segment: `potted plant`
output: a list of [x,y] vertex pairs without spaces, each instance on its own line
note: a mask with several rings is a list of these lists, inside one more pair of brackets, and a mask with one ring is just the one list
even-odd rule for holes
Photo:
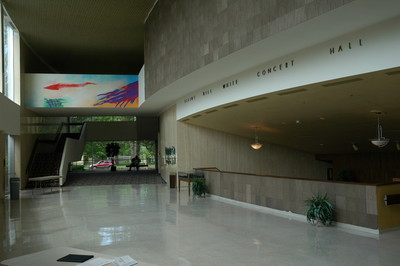
[[112,142],[113,143],[108,143],[106,147],[106,153],[107,157],[110,157],[112,161],[111,171],[116,171],[115,158],[119,153],[120,147],[118,143]]
[[195,196],[200,196],[200,197],[204,195],[204,197],[205,197],[207,190],[207,186],[205,178],[195,178],[192,182],[192,190]]
[[306,209],[306,213],[307,221],[312,224],[318,224],[329,225],[332,223],[334,214],[334,208],[332,202],[330,202],[326,194],[323,196],[319,195],[313,196],[305,201]]

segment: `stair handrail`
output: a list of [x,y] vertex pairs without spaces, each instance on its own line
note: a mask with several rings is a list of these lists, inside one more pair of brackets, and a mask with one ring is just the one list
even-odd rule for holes
[[33,163],[37,155],[38,153],[39,155],[38,148],[40,144],[41,143],[54,143],[54,150],[55,150],[61,140],[63,135],[62,131],[64,127],[64,126],[77,125],[82,125],[79,132],[79,136],[81,135],[84,123],[69,123],[61,122],[57,129],[55,137],[53,140],[42,140],[38,138],[35,141],[35,143],[30,157],[28,163],[26,170],[26,175],[30,173],[33,167]]

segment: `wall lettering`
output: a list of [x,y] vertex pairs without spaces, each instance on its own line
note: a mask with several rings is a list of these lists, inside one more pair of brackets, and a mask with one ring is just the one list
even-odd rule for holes
[[257,77],[260,77],[265,76],[272,73],[286,69],[294,66],[294,60],[290,60],[290,61],[285,62],[266,68],[261,70],[257,72]]
[[236,79],[237,80],[232,80],[223,84],[222,87],[224,89],[234,86],[238,84],[238,80]]
[[330,55],[337,53],[340,53],[344,51],[345,50],[350,50],[356,47],[360,47],[364,45],[363,44],[362,39],[360,39],[356,42],[349,42],[345,44],[341,44],[338,46],[329,48],[329,51]]
[[212,94],[212,89],[208,89],[210,90],[203,91],[202,94],[204,96]]
[[195,96],[191,96],[191,97],[184,99],[184,103],[187,103],[195,100]]

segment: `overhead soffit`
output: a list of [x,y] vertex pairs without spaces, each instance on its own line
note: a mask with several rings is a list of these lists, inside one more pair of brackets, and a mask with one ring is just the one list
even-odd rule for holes
[[[360,151],[396,151],[396,141],[400,141],[400,108],[398,103],[400,98],[400,67],[341,79],[323,82],[258,96],[211,108],[181,119],[182,122],[230,133],[249,138],[254,138],[254,132],[257,127],[259,139],[267,143],[273,143],[317,154],[355,152],[352,147],[353,143],[357,145]],[[370,110],[380,110],[384,112],[381,118],[384,136],[392,140],[390,147],[378,149],[370,144],[369,139],[375,138],[377,133],[377,117]]]
[[[108,65],[119,65],[118,72],[137,74],[143,64],[143,50],[144,22],[157,0],[120,0],[116,2],[107,0],[86,1],[78,0],[59,1],[49,0],[28,1],[24,0],[13,0],[4,2],[4,6],[18,29],[24,41],[32,52],[56,71],[74,73],[74,69],[79,69],[79,64],[84,64],[88,66],[86,72],[91,69],[90,64],[96,69],[95,64],[102,64],[103,71],[107,73]],[[110,67],[110,74],[115,71]],[[67,70],[65,66],[70,66]]]

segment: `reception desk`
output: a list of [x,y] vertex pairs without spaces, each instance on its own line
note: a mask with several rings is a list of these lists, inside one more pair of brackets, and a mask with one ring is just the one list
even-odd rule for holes
[[283,211],[304,215],[305,211],[304,201],[313,195],[319,194],[323,195],[326,193],[328,197],[334,204],[336,213],[335,220],[341,223],[353,225],[376,230],[383,230],[391,228],[400,227],[400,204],[386,206],[384,202],[385,195],[390,194],[400,194],[400,184],[396,182],[388,184],[374,184],[350,182],[345,182],[322,180],[263,175],[222,171],[216,168],[199,168],[196,170],[202,170],[209,185],[209,193],[214,195],[233,200],[257,205]]

